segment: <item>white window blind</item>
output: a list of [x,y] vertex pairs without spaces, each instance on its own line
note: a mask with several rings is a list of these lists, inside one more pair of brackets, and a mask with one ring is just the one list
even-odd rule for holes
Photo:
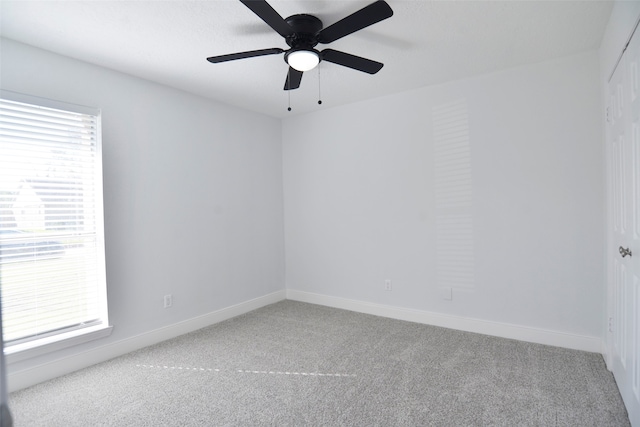
[[37,345],[40,340],[99,325],[108,325],[106,299],[102,205],[102,179],[99,111],[39,100],[39,106],[15,100],[24,98],[3,93],[0,102],[0,284],[5,346],[29,343]]

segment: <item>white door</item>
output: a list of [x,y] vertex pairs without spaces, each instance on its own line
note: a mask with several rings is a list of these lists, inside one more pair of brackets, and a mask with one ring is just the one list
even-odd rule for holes
[[640,86],[640,36],[638,30],[627,48],[609,84],[608,121],[607,137],[610,160],[609,166],[611,183],[610,204],[610,226],[608,251],[610,278],[611,319],[610,330],[612,337],[611,355],[612,369],[633,426],[640,427]]

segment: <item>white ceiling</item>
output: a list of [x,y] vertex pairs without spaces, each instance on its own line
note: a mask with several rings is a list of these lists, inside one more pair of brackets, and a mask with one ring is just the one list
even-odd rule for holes
[[[304,74],[300,89],[290,91],[292,112],[287,112],[289,93],[283,90],[288,67],[280,54],[216,64],[207,63],[205,57],[243,51],[276,47],[289,48],[280,36],[237,0],[201,0],[137,1],[2,0],[0,34],[4,37],[275,117],[283,117],[354,102],[512,67],[569,55],[598,48],[612,7],[612,2],[590,1],[455,1],[386,0],[394,11],[393,17],[326,45],[318,45],[319,50],[328,47],[383,62],[385,66],[374,76],[326,62],[320,64],[320,86],[317,69]],[[282,17],[300,13],[314,14],[327,26],[369,4],[374,0],[268,0]],[[319,86],[323,104],[317,105]]]

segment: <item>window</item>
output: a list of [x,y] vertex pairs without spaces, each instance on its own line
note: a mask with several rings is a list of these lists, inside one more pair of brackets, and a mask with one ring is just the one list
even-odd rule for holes
[[102,201],[102,186],[100,112],[96,110],[0,91],[0,285],[5,346],[10,362],[12,353],[27,353],[38,354],[110,333],[107,310]]

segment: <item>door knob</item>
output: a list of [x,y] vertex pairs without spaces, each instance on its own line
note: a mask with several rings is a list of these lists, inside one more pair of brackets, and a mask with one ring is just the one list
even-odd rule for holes
[[623,258],[627,256],[627,255],[632,256],[632,254],[631,250],[628,249],[630,248],[626,248],[626,249],[621,246],[619,247],[619,251],[621,255]]

